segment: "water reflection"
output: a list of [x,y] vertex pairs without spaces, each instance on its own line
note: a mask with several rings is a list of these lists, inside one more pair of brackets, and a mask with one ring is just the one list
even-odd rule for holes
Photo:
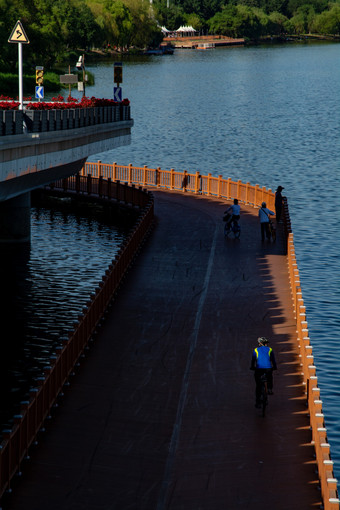
[[0,255],[1,306],[0,311],[1,328],[0,355],[0,397],[1,401],[0,422],[5,427],[17,409],[18,403],[27,397],[28,392],[42,372],[60,341],[60,337],[70,330],[119,248],[127,234],[128,228],[100,222],[93,218],[40,207],[31,209],[31,245],[10,247],[6,246],[2,247]]

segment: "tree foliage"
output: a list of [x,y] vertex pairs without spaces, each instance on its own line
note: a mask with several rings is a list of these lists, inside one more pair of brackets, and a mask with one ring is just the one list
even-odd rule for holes
[[68,53],[111,45],[120,48],[156,46],[162,41],[160,26],[164,25],[170,30],[175,30],[181,25],[192,25],[197,31],[256,39],[264,35],[278,35],[289,32],[299,34],[309,32],[334,35],[340,33],[340,0],[330,3],[326,0],[153,0],[152,4],[147,0],[0,0],[0,71],[16,70],[17,62],[17,44],[8,44],[8,38],[18,19],[22,22],[30,41],[29,50],[25,49],[24,65],[32,71],[32,66],[39,65],[50,67],[65,58]]

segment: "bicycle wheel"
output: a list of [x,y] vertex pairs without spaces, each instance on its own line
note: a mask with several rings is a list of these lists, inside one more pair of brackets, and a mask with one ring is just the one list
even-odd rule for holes
[[234,238],[239,238],[241,230],[239,225],[237,221],[233,221],[232,227],[232,231],[234,235]]
[[266,408],[268,404],[268,398],[267,385],[267,381],[263,381],[262,386],[261,396],[262,412],[262,416],[265,417],[265,414]]

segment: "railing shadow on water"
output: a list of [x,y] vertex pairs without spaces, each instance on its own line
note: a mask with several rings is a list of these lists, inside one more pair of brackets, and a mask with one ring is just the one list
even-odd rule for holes
[[[239,181],[235,182],[208,174],[169,171],[139,167],[104,164],[99,161],[95,163],[86,163],[80,174],[56,183],[51,187],[69,193],[96,196],[100,200],[115,200],[136,205],[141,208],[141,215],[137,225],[107,270],[94,294],[84,310],[69,337],[64,339],[50,365],[46,370],[40,386],[32,391],[30,401],[23,403],[21,415],[16,416],[13,430],[8,430],[0,448],[0,498],[6,489],[10,489],[10,482],[15,473],[19,471],[22,462],[69,377],[92,336],[133,260],[153,225],[154,217],[153,197],[142,186],[154,187],[174,191],[180,191],[228,199],[236,198],[241,202],[258,208],[264,200],[269,208],[274,209],[275,203],[275,194],[270,190]],[[287,270],[289,274],[293,309],[295,314],[297,330],[296,340],[300,355],[303,380],[306,390],[306,404],[309,410],[312,433],[324,510],[339,510],[337,482],[333,474],[333,468],[322,406],[306,318],[306,310],[303,301],[287,199],[284,199],[284,227],[287,243]]]

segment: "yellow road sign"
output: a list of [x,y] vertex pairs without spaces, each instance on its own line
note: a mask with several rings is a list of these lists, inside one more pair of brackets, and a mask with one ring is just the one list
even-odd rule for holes
[[13,43],[20,43],[29,44],[29,41],[22,24],[20,20],[18,20],[8,40],[8,42]]

